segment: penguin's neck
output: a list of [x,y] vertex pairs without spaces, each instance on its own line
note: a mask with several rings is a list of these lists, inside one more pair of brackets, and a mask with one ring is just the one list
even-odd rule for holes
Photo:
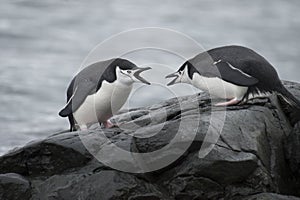
[[114,86],[119,87],[130,87],[131,88],[133,84],[133,81],[130,80],[118,79],[114,82]]

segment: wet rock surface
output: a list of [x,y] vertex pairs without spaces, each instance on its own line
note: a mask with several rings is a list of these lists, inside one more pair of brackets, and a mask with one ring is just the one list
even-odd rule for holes
[[0,199],[15,200],[23,199],[26,200],[30,199],[31,195],[31,191],[30,182],[25,178],[18,174],[12,173],[8,173],[6,174],[0,174]]
[[[292,127],[279,105],[275,94],[270,97],[253,100],[244,105],[221,108],[214,107],[208,95],[202,93],[196,95],[171,99],[153,106],[135,109],[115,116],[114,120],[121,125],[110,129],[103,129],[95,127],[87,131],[58,133],[40,141],[35,141],[25,146],[0,157],[0,199],[40,199],[44,200],[67,199],[129,199],[133,200],[146,199],[241,199],[247,200],[262,199],[300,199],[299,181],[300,177],[300,123]],[[285,82],[286,86],[300,99],[300,84]],[[130,154],[120,156],[114,148],[102,151],[114,145]],[[107,157],[99,162],[94,156],[99,157],[101,152],[106,152]],[[128,172],[121,171],[101,163],[109,163]],[[149,157],[145,154],[153,152]]]

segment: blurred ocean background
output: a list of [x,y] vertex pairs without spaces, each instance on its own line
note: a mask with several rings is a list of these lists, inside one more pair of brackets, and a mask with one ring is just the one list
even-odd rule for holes
[[[219,46],[231,44],[245,45],[257,51],[269,60],[278,71],[282,79],[300,82],[300,36],[300,1],[296,0],[285,1],[279,0],[255,0],[251,1],[229,0],[225,1],[209,0],[199,0],[179,1],[169,0],[165,1],[131,0],[105,0],[101,1],[95,0],[84,1],[80,0],[1,0],[0,13],[0,124],[0,155],[15,147],[21,146],[31,141],[68,128],[68,121],[58,116],[58,112],[65,104],[65,92],[70,80],[78,70],[81,64],[90,51],[99,43],[111,36],[120,32],[134,28],[147,27],[159,27],[172,29],[186,34],[194,39],[207,50]],[[172,97],[171,93],[161,86],[153,84],[138,95],[134,94],[137,98],[130,99],[132,107],[152,104],[163,100]],[[153,63],[155,69],[151,75],[154,79],[158,77],[163,77],[159,67],[173,63],[173,58],[158,53],[148,52],[147,56]],[[150,60],[143,61],[149,64]],[[170,71],[164,70],[164,74]]]

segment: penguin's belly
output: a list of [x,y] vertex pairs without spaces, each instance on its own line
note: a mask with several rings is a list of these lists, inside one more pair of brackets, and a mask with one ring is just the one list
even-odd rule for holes
[[116,83],[110,83],[103,81],[100,89],[94,94],[87,97],[83,103],[73,114],[76,121],[79,126],[82,125],[93,124],[99,122],[104,122],[107,120],[123,106],[127,99],[132,89],[132,85],[124,85]]
[[196,73],[194,73],[192,81],[191,81],[194,86],[209,93],[209,94],[220,98],[227,99],[231,99],[236,98],[240,100],[243,98],[246,93],[248,89],[248,87],[244,87],[232,84],[221,79],[216,77],[205,77],[200,75]]

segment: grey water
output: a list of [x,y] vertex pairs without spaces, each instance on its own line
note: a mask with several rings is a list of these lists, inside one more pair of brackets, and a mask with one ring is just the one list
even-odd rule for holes
[[[1,0],[0,13],[0,124],[0,155],[15,147],[23,146],[30,141],[43,138],[51,134],[68,128],[67,120],[59,117],[57,113],[65,104],[65,91],[70,80],[78,71],[83,61],[91,50],[99,43],[117,33],[135,28],[148,27],[158,27],[171,29],[184,33],[198,42],[207,50],[219,46],[231,44],[237,44],[247,46],[257,51],[273,64],[282,79],[300,82],[300,50],[299,46],[300,42],[300,1],[296,0],[285,1],[277,0],[255,0],[251,1],[229,0],[225,1],[209,0],[195,0],[185,1],[175,0],[159,1],[137,0],[105,0],[101,1],[95,0],[84,1],[78,0],[73,1],[69,0]],[[130,107],[135,107],[153,104],[175,95],[158,83],[143,89],[137,91],[130,100]],[[174,61],[174,57],[161,53],[148,51],[146,63],[155,68],[151,75],[145,74],[149,79],[156,80],[163,78],[164,74],[170,71],[162,66],[175,64],[179,64],[182,60]],[[174,90],[180,93],[184,87],[174,86]],[[141,52],[134,55],[142,57],[146,54]],[[164,40],[169,44],[174,44],[169,40]]]

